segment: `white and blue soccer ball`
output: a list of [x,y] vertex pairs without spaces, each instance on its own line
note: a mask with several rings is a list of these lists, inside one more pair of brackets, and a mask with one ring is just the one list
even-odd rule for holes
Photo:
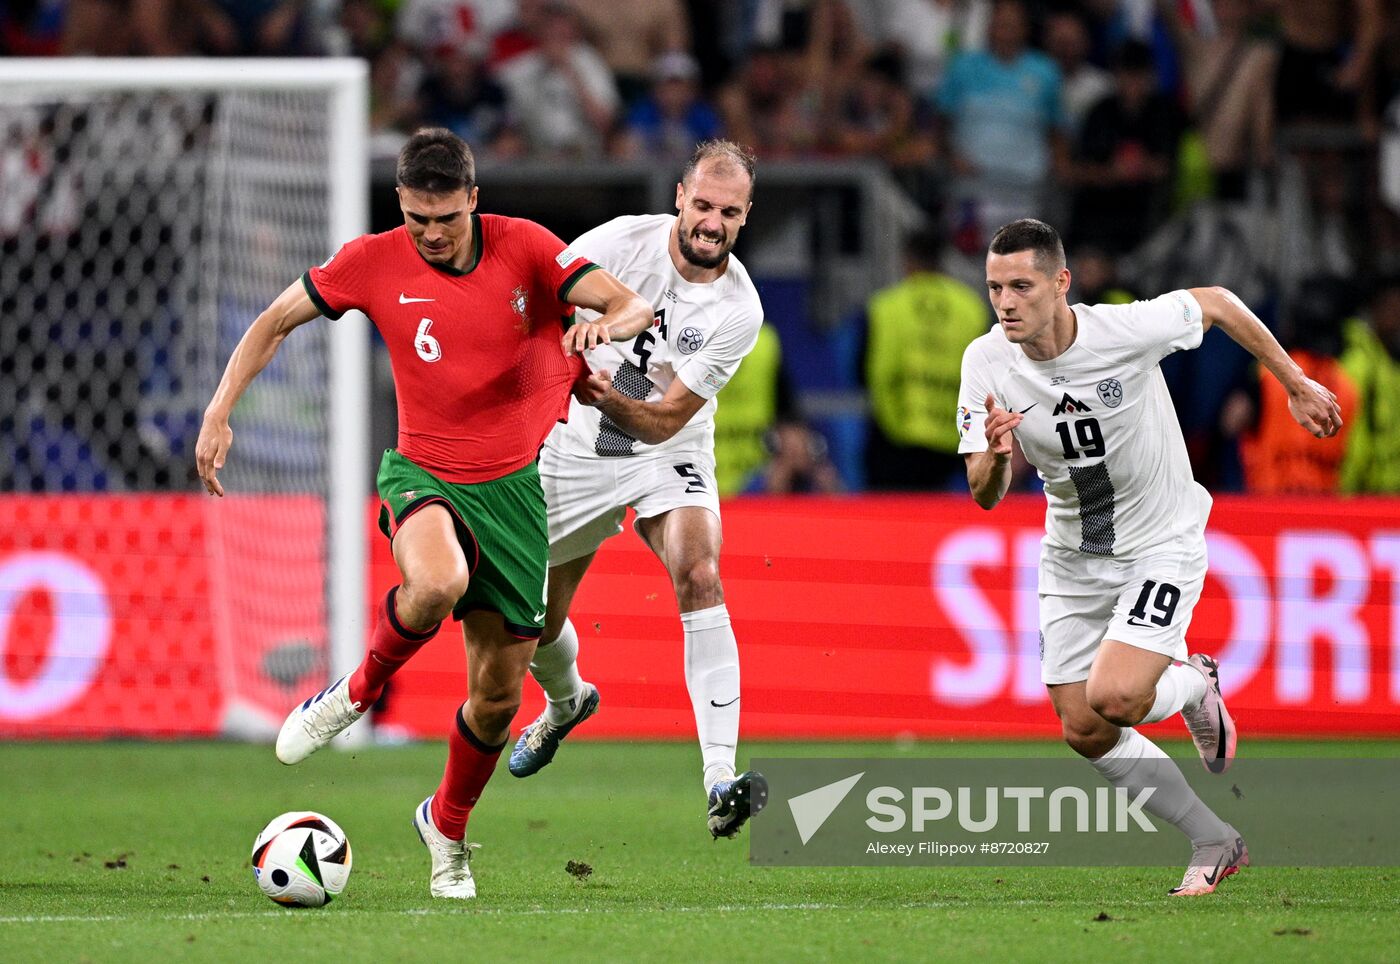
[[348,839],[340,827],[324,815],[310,811],[296,811],[282,814],[272,820],[257,836],[252,851],[253,874],[261,890],[273,901],[286,906],[319,907],[328,903],[344,889],[351,870],[352,858]]

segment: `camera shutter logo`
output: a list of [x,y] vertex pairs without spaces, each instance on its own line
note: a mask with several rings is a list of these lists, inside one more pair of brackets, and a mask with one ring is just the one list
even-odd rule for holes
[[1110,409],[1121,406],[1123,395],[1121,383],[1116,379],[1110,378],[1099,382],[1097,386],[1097,393],[1101,401]]

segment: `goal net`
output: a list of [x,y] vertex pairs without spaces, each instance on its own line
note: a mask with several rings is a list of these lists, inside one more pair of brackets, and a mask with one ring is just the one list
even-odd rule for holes
[[221,477],[229,496],[220,501],[201,495],[192,455],[203,412],[230,353],[251,320],[290,282],[367,227],[365,73],[359,61],[0,61],[0,437],[0,710],[0,732],[101,735],[106,733],[268,735],[294,699],[356,656],[363,642],[367,460],[363,403],[367,351],[362,317],[309,325],[294,333],[244,396],[233,415],[234,445]]

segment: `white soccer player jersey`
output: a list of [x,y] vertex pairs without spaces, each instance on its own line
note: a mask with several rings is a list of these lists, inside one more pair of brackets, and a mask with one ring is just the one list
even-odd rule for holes
[[[757,340],[763,313],[757,292],[742,264],[731,254],[724,274],[712,283],[693,284],[684,279],[672,263],[668,246],[675,215],[621,216],[581,235],[563,254],[574,252],[600,265],[654,306],[654,325],[630,341],[601,345],[584,355],[593,371],[610,371],[615,389],[630,398],[659,402],[676,378],[708,401],[673,438],[653,446],[634,439],[598,410],[571,399],[568,422],[555,427],[547,443],[567,453],[587,457],[613,457],[691,448],[713,449],[715,395],[723,388]],[[580,319],[595,320],[598,314],[579,308]]]
[[1098,555],[1130,558],[1181,535],[1203,530],[1212,498],[1192,477],[1185,444],[1159,364],[1166,354],[1199,346],[1203,335],[1201,306],[1187,291],[1175,291],[1154,299],[1125,305],[1073,305],[1078,330],[1071,348],[1050,361],[1035,361],[1007,339],[1000,325],[971,343],[963,355],[958,423],[961,453],[985,452],[985,398],[991,393],[1004,409],[1025,414],[1014,435],[1028,461],[1038,469],[1047,499],[1046,540],[1061,547]]

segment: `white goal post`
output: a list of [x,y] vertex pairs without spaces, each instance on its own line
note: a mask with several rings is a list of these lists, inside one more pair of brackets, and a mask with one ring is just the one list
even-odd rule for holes
[[[173,392],[183,393],[187,411],[194,395],[210,391],[227,358],[233,316],[242,313],[242,328],[253,319],[245,310],[258,297],[264,306],[298,275],[272,276],[296,259],[300,271],[324,260],[346,241],[368,230],[368,72],[366,62],[350,58],[306,59],[148,59],[53,58],[0,60],[0,109],[7,140],[17,130],[15,116],[40,116],[41,136],[53,136],[55,104],[79,103],[86,112],[72,123],[74,150],[105,155],[92,161],[93,182],[110,156],[142,147],[103,148],[99,142],[112,106],[136,102],[143,113],[126,128],[150,139],[163,128],[145,123],[151,114],[166,111],[179,120],[196,113],[202,126],[195,135],[180,129],[174,137],[239,138],[239,132],[217,134],[239,120],[208,120],[224,103],[217,98],[254,98],[258,124],[233,151],[209,151],[193,187],[161,186],[160,180],[179,181],[185,168],[170,167],[171,175],[154,162],[137,174],[144,210],[156,211],[162,193],[185,192],[184,200],[172,201],[158,214],[127,214],[126,207],[139,203],[124,196],[122,174],[101,173],[106,179],[100,192],[88,185],[88,197],[102,195],[101,205],[119,205],[134,238],[140,233],[139,216],[161,224],[161,258],[176,257],[174,274],[238,271],[238,296],[211,296],[223,303],[190,307],[174,325],[172,339],[214,339],[197,353],[203,370],[217,353],[216,369],[183,380]],[[325,481],[301,487],[325,498],[325,596],[323,609],[325,654],[317,663],[334,679],[359,665],[366,635],[367,537],[367,501],[370,466],[368,404],[370,380],[368,327],[364,316],[355,311],[334,322],[320,322],[326,342],[310,342],[328,357],[317,363],[317,394],[324,394],[324,424],[317,423],[316,479]],[[26,284],[16,305],[47,305],[75,285],[34,281],[58,261],[48,250],[73,251],[95,201],[75,201],[63,242],[35,250],[22,238],[46,230],[35,207],[13,193],[9,199],[0,198],[0,219],[8,212],[11,224],[5,238],[39,265],[24,274],[1,275],[13,291]],[[195,229],[194,241],[204,243],[215,233],[228,233],[246,207],[258,206],[256,226],[239,238],[239,250],[256,252],[237,268],[225,268],[218,253],[202,252],[181,263],[181,234],[172,242],[171,230],[192,211],[198,213],[216,193],[208,185],[227,174],[226,186],[221,188],[213,225]],[[299,438],[294,431],[276,443],[284,448],[264,462],[263,481],[253,488],[275,494],[299,491],[293,483],[279,481],[277,465],[297,460]],[[266,735],[270,716],[265,702],[249,708],[241,720],[236,707],[222,729],[231,735]],[[240,411],[234,411],[235,442],[226,475],[235,481],[258,445],[256,429],[245,435],[240,429]],[[101,489],[134,492],[147,490],[139,466],[124,475],[105,468]],[[171,290],[187,282],[176,280],[152,295],[128,294],[128,302],[165,306],[176,297]],[[226,644],[237,657],[238,621],[245,617],[235,604],[234,612],[218,615],[232,634]],[[139,275],[151,273],[136,252],[121,268],[135,283]],[[313,233],[292,244],[281,241],[278,224]],[[62,192],[63,184],[36,178],[35,195]],[[280,157],[305,162],[286,164],[287,197],[279,189]],[[107,228],[100,245],[117,245],[125,230]],[[256,175],[261,195],[251,200],[244,186]],[[0,160],[13,162],[21,147],[12,142]],[[297,377],[284,377],[288,385],[283,398],[300,389]],[[256,254],[262,246],[278,250],[279,261]],[[359,743],[370,735],[358,727],[346,735]],[[238,515],[229,513],[219,525],[237,526]],[[29,487],[34,492],[53,491],[40,481]],[[227,498],[211,509],[211,516],[234,501]],[[262,574],[244,571],[234,576],[256,580]],[[275,562],[278,540],[271,539],[268,551]],[[304,334],[298,331],[283,347],[284,352]],[[86,363],[85,373],[102,366],[101,360]],[[103,252],[97,251],[88,264],[101,264]],[[187,480],[169,488],[190,492]],[[192,334],[196,316],[205,335]],[[159,326],[156,335],[144,334],[147,343],[160,339]],[[315,399],[300,398],[308,412]],[[196,98],[193,109],[179,98]],[[258,413],[269,422],[278,413]],[[131,158],[113,159],[111,169]],[[37,470],[21,467],[27,479]],[[176,129],[179,124],[167,121],[163,129]],[[142,382],[142,393],[156,391]],[[72,489],[85,489],[81,478]],[[305,114],[305,124],[292,114]]]

